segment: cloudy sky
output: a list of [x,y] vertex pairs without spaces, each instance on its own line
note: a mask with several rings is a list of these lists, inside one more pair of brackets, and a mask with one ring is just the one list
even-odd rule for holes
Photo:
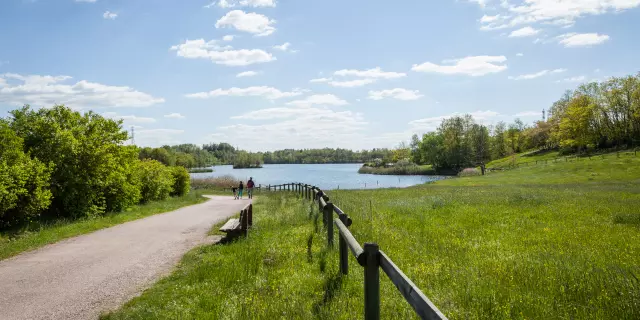
[[568,90],[583,82],[639,72],[640,0],[442,0],[438,1],[318,0],[192,0],[184,1],[118,0],[1,0],[0,9],[0,113],[28,104],[38,107],[64,104],[78,110],[92,110],[109,117],[124,119],[126,128],[136,127],[136,144],[153,146],[189,142],[198,144],[225,141],[252,151],[286,148],[337,147],[353,148],[392,147],[414,134],[433,130],[444,116],[469,113],[485,125],[518,117],[528,124],[541,118],[541,112]]

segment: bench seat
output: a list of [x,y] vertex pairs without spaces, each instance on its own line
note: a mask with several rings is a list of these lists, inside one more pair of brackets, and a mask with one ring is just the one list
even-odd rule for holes
[[241,227],[240,219],[234,218],[229,220],[219,229],[220,231],[230,233],[228,232],[240,231]]

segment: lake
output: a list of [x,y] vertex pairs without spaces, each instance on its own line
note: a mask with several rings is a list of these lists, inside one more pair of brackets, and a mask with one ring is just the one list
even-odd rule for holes
[[274,164],[270,165],[266,164],[261,169],[233,169],[231,165],[213,167],[214,172],[206,173],[191,173],[193,179],[231,175],[246,182],[251,176],[257,185],[277,185],[286,183],[297,182],[312,184],[324,190],[338,189],[364,189],[398,187],[406,187],[447,178],[443,176],[406,176],[361,174],[357,172],[362,164]]

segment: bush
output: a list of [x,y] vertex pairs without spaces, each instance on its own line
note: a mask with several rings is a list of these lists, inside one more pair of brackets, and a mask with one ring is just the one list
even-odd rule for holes
[[171,196],[183,196],[187,194],[190,190],[190,176],[188,172],[184,167],[178,166],[170,167],[170,168],[173,179],[173,184],[172,189]]
[[163,200],[169,197],[173,190],[174,179],[170,168],[155,160],[143,160],[137,162],[137,173],[140,180],[141,202],[145,203],[150,201]]
[[12,116],[9,120],[9,125],[24,141],[24,150],[34,158],[53,165],[51,181],[52,202],[46,213],[52,218],[59,217],[78,218],[102,214],[107,211],[117,211],[136,203],[139,198],[138,184],[131,170],[137,155],[136,148],[122,145],[128,138],[127,132],[122,130],[120,121],[110,120],[92,112],[81,114],[63,106],[55,106],[34,111],[27,106],[11,112]]
[[51,202],[51,192],[47,189],[50,179],[51,167],[36,159],[32,159],[23,152],[23,140],[12,131],[4,121],[0,120],[0,229],[13,228],[25,224],[38,217],[42,211],[48,207]]

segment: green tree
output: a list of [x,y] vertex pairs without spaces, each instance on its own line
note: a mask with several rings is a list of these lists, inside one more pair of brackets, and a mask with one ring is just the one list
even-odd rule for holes
[[155,160],[148,160],[138,161],[135,163],[137,174],[140,178],[141,196],[141,201],[144,203],[151,201],[163,200],[169,197],[173,191],[174,177],[170,168]]

